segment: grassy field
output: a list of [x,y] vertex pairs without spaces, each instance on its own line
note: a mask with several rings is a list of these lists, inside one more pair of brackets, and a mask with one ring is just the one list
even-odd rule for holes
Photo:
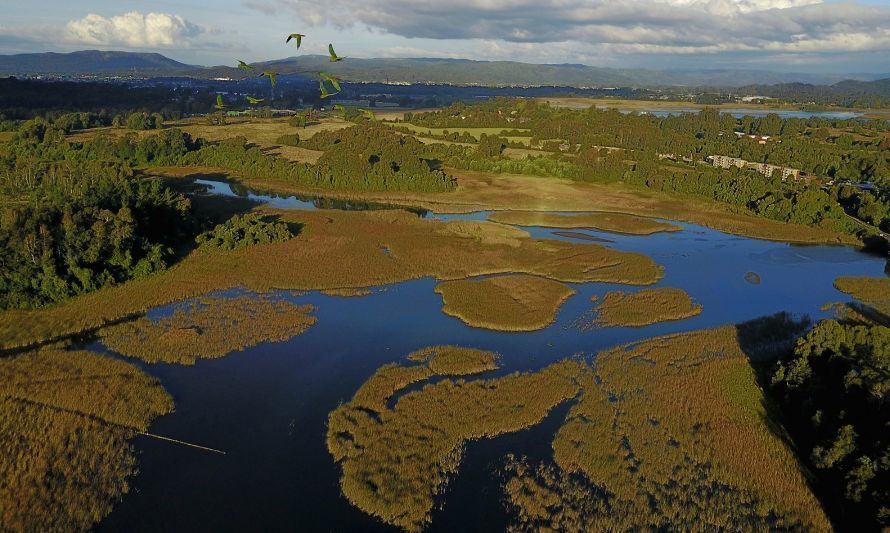
[[310,138],[316,133],[324,131],[333,131],[352,126],[352,123],[335,117],[325,119],[318,123],[302,128],[290,126],[287,118],[265,119],[230,119],[226,126],[209,126],[199,119],[192,119],[185,121],[170,123],[171,126],[177,127],[187,132],[195,138],[199,137],[212,141],[216,141],[232,137],[243,136],[251,143],[267,149],[272,153],[293,161],[314,163],[321,157],[322,152],[298,147],[282,146],[277,141],[282,135],[291,134],[298,134],[302,140]]
[[158,362],[192,364],[199,358],[217,358],[262,342],[286,340],[301,333],[313,325],[317,319],[310,315],[313,306],[299,306],[283,300],[275,300],[269,297],[247,295],[234,298],[206,297],[195,300],[175,310],[171,316],[158,320],[154,320],[144,317],[107,328],[102,331],[102,340],[108,348],[122,355],[139,358],[152,363]]
[[575,294],[574,290],[564,284],[543,278],[525,275],[509,275],[476,280],[456,280],[440,283],[434,290],[443,296],[443,312],[456,317],[471,326],[502,331],[532,331],[545,328],[554,321],[558,310],[567,298]]
[[241,287],[260,293],[273,289],[317,290],[370,287],[429,276],[444,280],[503,273],[525,273],[567,282],[602,282],[648,284],[661,279],[663,269],[646,256],[608,249],[598,245],[532,239],[518,229],[486,222],[424,220],[404,211],[355,212],[337,211],[265,211],[285,221],[304,225],[300,234],[288,241],[223,252],[196,251],[167,271],[81,296],[56,306],[35,310],[10,310],[0,313],[0,349],[20,348],[64,336],[85,332],[158,306],[207,294],[212,291]]
[[661,322],[686,319],[701,313],[703,307],[694,303],[688,294],[681,289],[666,287],[662,288],[649,289],[628,293],[617,291],[608,292],[594,309],[590,318],[582,317],[577,325],[583,330],[599,327],[641,327]]
[[734,327],[674,335],[602,352],[595,359],[596,378],[581,374],[578,379],[584,392],[556,435],[553,444],[555,465],[535,467],[519,463],[505,484],[508,500],[519,513],[519,531],[527,528],[578,531],[683,529],[687,530],[832,530],[826,516],[810,489],[792,451],[769,424],[763,393]]
[[129,479],[136,471],[136,459],[129,441],[137,432],[145,431],[152,419],[173,410],[173,402],[159,383],[134,365],[92,353],[46,349],[16,356],[0,358],[0,509],[0,529],[11,531],[88,531],[130,490]]
[[492,221],[507,224],[522,226],[538,226],[550,228],[570,229],[589,228],[618,233],[638,235],[649,235],[660,232],[681,231],[681,227],[676,225],[662,222],[653,219],[617,213],[587,213],[571,215],[566,215],[528,211],[504,211],[493,213],[488,219]]
[[[513,131],[514,128],[485,128],[478,127],[466,128],[432,128],[406,123],[401,123],[385,122],[389,125],[406,128],[422,136],[442,136],[448,133],[468,134],[479,140],[482,134],[490,135],[499,135],[504,132]],[[522,142],[527,144],[531,136],[530,130],[521,128],[515,128],[518,132],[529,132],[528,137],[509,137],[508,140],[513,139],[518,142]]]

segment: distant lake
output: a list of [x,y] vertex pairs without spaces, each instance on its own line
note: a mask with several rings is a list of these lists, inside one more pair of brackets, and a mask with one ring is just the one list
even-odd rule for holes
[[[535,370],[576,353],[593,354],[606,348],[659,335],[737,323],[782,311],[821,319],[823,304],[850,299],[833,288],[834,278],[845,275],[883,276],[884,259],[843,246],[800,246],[734,236],[691,224],[682,224],[682,232],[635,236],[588,230],[576,231],[611,241],[605,246],[646,254],[665,267],[665,278],[656,285],[684,288],[704,308],[701,316],[639,328],[609,328],[583,332],[571,327],[572,321],[592,308],[591,297],[613,290],[635,291],[640,288],[604,283],[569,284],[579,292],[568,300],[551,327],[530,333],[506,333],[473,328],[441,312],[442,298],[433,291],[437,280],[426,278],[376,288],[366,297],[342,298],[311,292],[303,294],[281,293],[281,297],[315,306],[318,323],[286,343],[266,343],[214,360],[199,360],[195,366],[137,363],[158,378],[176,400],[176,411],[152,423],[151,432],[224,450],[228,455],[212,454],[143,437],[135,438],[140,473],[132,481],[132,489],[97,531],[393,531],[349,504],[339,493],[340,468],[327,452],[325,440],[327,414],[350,397],[382,364],[401,362],[410,351],[437,344],[465,345],[500,352],[503,368],[485,377],[521,370]],[[434,512],[431,531],[483,530],[502,531],[508,521],[496,472],[508,451],[544,460],[551,456],[550,442],[566,413],[566,406],[555,409],[543,423],[528,430],[468,444],[464,463],[444,494],[442,509]],[[317,209],[315,201],[268,198],[279,208]],[[575,238],[557,236],[552,229],[529,227],[532,236],[586,242]],[[428,218],[484,218],[487,213],[441,216],[430,213]],[[219,194],[235,194],[231,187],[215,184],[212,189]],[[172,305],[151,310],[151,317],[170,313]],[[260,201],[263,196],[240,189],[239,194]],[[103,346],[96,341],[91,347],[102,352]]]
[[[730,114],[737,118],[745,116],[751,116],[757,118],[764,117],[770,114],[775,114],[783,119],[794,118],[804,119],[815,118],[830,120],[847,120],[862,117],[863,113],[857,112],[831,111],[774,110],[759,108],[751,108],[739,107],[719,109],[722,114]],[[671,108],[667,109],[659,107],[623,108],[619,106],[611,106],[597,105],[597,109],[616,109],[623,113],[628,114],[634,112],[652,115],[658,117],[664,117],[686,113],[698,113],[702,109],[698,107],[678,108]]]

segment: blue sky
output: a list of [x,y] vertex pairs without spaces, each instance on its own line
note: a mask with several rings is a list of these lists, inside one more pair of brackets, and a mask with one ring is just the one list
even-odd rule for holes
[[284,45],[284,36],[295,30],[308,35],[301,53],[324,53],[328,42],[333,42],[341,55],[356,57],[454,57],[546,63],[575,63],[624,68],[739,68],[813,72],[862,73],[890,73],[890,0],[531,0],[216,0],[212,3],[195,0],[41,0],[28,2],[0,0],[0,53],[102,49],[156,51],[183,62],[206,65],[279,58],[297,54],[295,47]]

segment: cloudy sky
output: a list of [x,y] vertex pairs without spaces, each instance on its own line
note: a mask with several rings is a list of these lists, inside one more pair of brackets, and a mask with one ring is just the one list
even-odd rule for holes
[[807,72],[890,73],[890,0],[313,0],[172,0],[0,0],[0,53],[102,49],[155,51],[188,63],[210,65],[286,57],[297,53],[293,47],[284,45],[284,35],[296,30],[308,34],[302,53],[323,53],[328,42],[333,42],[341,55],[356,57],[454,57],[546,63],[582,63],[599,66],[659,68],[744,68]]

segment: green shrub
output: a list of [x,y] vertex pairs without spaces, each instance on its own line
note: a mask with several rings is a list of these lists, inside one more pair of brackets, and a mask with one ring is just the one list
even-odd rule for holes
[[201,248],[231,250],[254,245],[285,241],[291,238],[293,234],[285,222],[269,219],[258,214],[246,214],[235,216],[226,222],[218,225],[212,230],[200,234],[195,240]]

